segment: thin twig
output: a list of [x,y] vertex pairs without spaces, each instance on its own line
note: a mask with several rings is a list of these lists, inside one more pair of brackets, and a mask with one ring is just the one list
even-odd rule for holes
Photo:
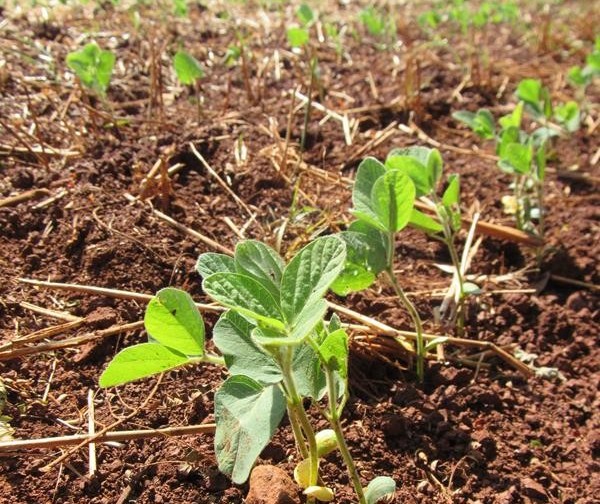
[[[89,388],[87,397],[88,407],[88,433],[89,437],[93,439],[95,434],[95,419],[94,396],[93,390]],[[95,442],[90,442],[88,448],[89,457],[89,462],[88,473],[91,477],[95,476],[97,470],[96,447]]]
[[204,158],[195,147],[193,143],[190,142],[189,146],[193,153],[209,173],[216,179],[219,184],[234,200],[237,203],[247,212],[249,216],[252,216],[254,213],[245,202],[240,199],[231,188],[216,172],[207,162]]
[[38,449],[51,449],[64,446],[97,443],[116,442],[143,439],[162,436],[177,436],[198,434],[205,433],[214,433],[216,426],[214,423],[155,429],[112,431],[100,432],[91,436],[87,434],[80,434],[65,436],[36,439],[15,440],[0,442],[0,453],[12,452],[21,450]]

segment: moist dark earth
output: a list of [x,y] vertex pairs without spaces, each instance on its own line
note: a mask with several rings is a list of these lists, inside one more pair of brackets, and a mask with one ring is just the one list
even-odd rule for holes
[[[0,378],[8,394],[3,410],[17,440],[87,433],[88,390],[94,393],[96,431],[114,424],[113,431],[212,423],[213,395],[226,373],[211,365],[183,369],[116,389],[99,390],[98,377],[111,358],[125,346],[146,340],[144,330],[106,331],[144,318],[145,302],[24,283],[22,279],[79,284],[151,294],[168,285],[187,290],[198,302],[207,302],[194,266],[199,253],[216,250],[210,242],[181,231],[185,226],[231,250],[241,237],[264,240],[288,257],[314,237],[343,230],[351,219],[351,179],[364,156],[383,158],[392,148],[413,145],[438,146],[444,158],[445,174],[461,174],[463,213],[493,223],[514,227],[513,218],[502,211],[501,196],[510,193],[510,178],[497,170],[493,144],[481,141],[450,116],[455,110],[488,108],[497,116],[512,108],[516,84],[525,77],[541,79],[558,102],[576,97],[566,78],[570,66],[583,64],[592,47],[600,20],[592,1],[522,3],[519,20],[463,31],[450,21],[428,30],[415,21],[428,5],[391,2],[387,9],[398,30],[393,42],[384,44],[357,21],[362,6],[330,3],[319,7],[320,23],[335,22],[345,33],[340,51],[332,40],[314,41],[319,85],[312,88],[314,101],[350,120],[351,145],[347,145],[341,121],[315,108],[311,113],[304,152],[299,146],[305,110],[295,92],[309,93],[307,56],[289,48],[284,29],[294,21],[295,4],[190,3],[188,17],[176,17],[167,1],[151,7],[98,3],[0,9]],[[492,342],[512,353],[530,354],[535,368],[554,368],[550,376],[526,376],[494,355],[445,344],[443,361],[429,360],[424,385],[416,382],[412,365],[393,342],[382,335],[351,333],[350,399],[344,413],[344,430],[364,484],[377,475],[392,475],[398,487],[393,503],[594,503],[600,490],[598,303],[599,211],[598,180],[599,116],[597,83],[585,90],[586,116],[579,131],[555,141],[546,188],[546,242],[539,270],[535,251],[517,242],[481,235],[469,272],[484,291],[469,302],[465,338]],[[242,503],[249,485],[236,486],[218,471],[210,434],[148,438],[97,446],[97,473],[90,478],[87,447],[75,451],[46,471],[41,470],[71,448],[67,446],[0,453],[0,503]],[[405,230],[398,237],[396,266],[401,283],[418,307],[428,332],[453,335],[453,328],[435,325],[433,314],[451,279],[436,266],[450,261],[443,247],[415,230]],[[106,99],[82,88],[65,64],[65,55],[92,40],[116,53],[117,61]],[[368,291],[329,299],[398,329],[411,330],[410,319],[383,279]],[[290,427],[285,421],[257,463],[277,465],[290,475],[297,460]],[[170,58],[180,47],[194,55],[206,70],[196,89],[177,83]],[[323,478],[343,504],[356,501],[340,457],[333,453],[323,464]],[[77,327],[64,327],[36,342],[26,356],[8,343],[44,328],[65,324],[64,314],[84,318]],[[244,60],[226,62],[226,51],[244,39]],[[51,343],[87,335],[82,343],[54,350]],[[209,336],[217,315],[205,312]],[[181,225],[173,228],[157,210]],[[147,176],[159,161],[158,177]],[[60,312],[60,318],[34,307]],[[212,170],[193,153],[192,144]],[[326,425],[313,411],[318,427]]]

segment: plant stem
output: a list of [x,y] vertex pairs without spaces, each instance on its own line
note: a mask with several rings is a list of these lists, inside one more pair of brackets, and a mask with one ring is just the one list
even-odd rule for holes
[[414,305],[405,294],[398,281],[393,271],[394,234],[389,232],[388,237],[387,251],[388,265],[386,272],[396,294],[409,313],[415,327],[416,337],[416,371],[419,381],[423,383],[424,377],[424,368],[425,346],[423,335],[422,323],[419,315]]
[[358,472],[345,440],[340,420],[340,411],[337,405],[337,391],[332,370],[326,369],[326,378],[328,390],[328,394],[329,412],[327,416],[332,428],[335,432],[338,448],[346,466],[349,475],[351,479],[360,504],[366,504],[366,500],[361,482],[359,477]]
[[[289,419],[295,418],[296,424],[296,428],[292,425],[294,435],[299,446],[306,441],[308,445],[308,457],[303,458],[310,458],[310,469],[309,486],[315,486],[318,482],[318,461],[317,444],[314,430],[311,425],[303,406],[301,397],[298,392],[292,371],[292,347],[287,347],[283,349],[280,363],[283,376],[283,383],[287,393],[288,411],[293,412]],[[300,432],[295,429],[300,427],[304,435],[297,439]],[[302,450],[300,450],[303,456]]]
[[297,447],[303,459],[309,458],[309,453],[303,433],[298,419],[295,410],[288,403],[287,409],[288,415]]

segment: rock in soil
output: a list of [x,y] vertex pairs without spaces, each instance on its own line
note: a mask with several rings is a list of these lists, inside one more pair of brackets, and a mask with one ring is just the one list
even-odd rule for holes
[[288,474],[280,468],[270,465],[258,465],[252,472],[249,483],[250,489],[245,501],[246,504],[300,504],[300,500],[298,496],[298,488]]

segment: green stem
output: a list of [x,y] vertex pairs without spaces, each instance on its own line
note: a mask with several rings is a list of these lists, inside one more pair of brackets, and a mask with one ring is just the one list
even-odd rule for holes
[[288,415],[298,450],[300,453],[303,459],[309,458],[309,453],[303,433],[298,419],[295,410],[288,403],[287,409]]
[[223,357],[214,354],[210,354],[206,353],[200,357],[195,357],[188,359],[192,363],[209,363],[225,367],[225,361]]
[[422,324],[419,314],[414,305],[405,294],[398,281],[393,271],[394,233],[388,233],[387,251],[388,265],[386,272],[396,294],[408,312],[412,320],[415,327],[416,337],[416,374],[421,383],[424,379],[424,369],[425,347]]
[[[318,482],[318,461],[317,444],[314,430],[311,425],[302,403],[302,399],[298,392],[292,371],[292,357],[293,347],[288,347],[283,349],[282,354],[281,366],[283,377],[283,383],[287,393],[288,406],[288,410],[292,412],[291,420],[294,416],[297,422],[296,427],[300,427],[305,436],[295,440],[300,447],[305,440],[308,445],[308,457],[310,460],[310,469],[309,486],[316,486]],[[293,427],[295,437],[299,434]]]
[[360,504],[366,504],[366,500],[358,472],[344,437],[340,419],[340,408],[337,407],[337,391],[332,370],[326,369],[326,379],[328,390],[328,398],[329,408],[328,419],[335,433],[338,446],[341,455],[347,468],[348,473],[351,479]]

